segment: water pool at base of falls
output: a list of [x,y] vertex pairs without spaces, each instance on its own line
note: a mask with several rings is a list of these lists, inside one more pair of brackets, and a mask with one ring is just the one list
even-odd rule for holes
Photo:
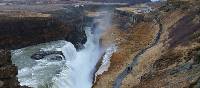
[[[12,51],[12,59],[13,63],[17,65],[19,70],[18,71],[18,78],[21,85],[24,85],[29,86],[35,88],[91,88],[93,82],[94,76],[95,67],[99,59],[104,51],[104,49],[101,49],[99,45],[99,36],[97,35],[91,34],[91,28],[87,26],[86,31],[87,37],[87,41],[85,45],[85,48],[79,51],[76,51],[75,47],[69,42],[63,40],[55,41],[47,43],[40,44]],[[40,60],[34,60],[30,58],[32,54],[33,54],[39,51],[62,51],[65,57],[65,59],[59,60],[58,61],[54,60],[53,61],[48,59],[50,57],[46,57]],[[110,52],[107,53],[110,55]]]

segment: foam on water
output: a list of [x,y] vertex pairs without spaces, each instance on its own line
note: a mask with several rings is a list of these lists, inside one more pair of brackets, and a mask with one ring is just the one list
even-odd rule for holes
[[[15,64],[19,67],[19,71],[18,77],[21,85],[25,85],[36,88],[45,85],[43,84],[48,85],[52,84],[52,78],[58,75],[62,70],[62,68],[66,66],[65,62],[70,62],[74,59],[75,59],[76,54],[76,50],[74,46],[70,43],[63,40],[61,41],[56,41],[48,43],[41,44],[34,46],[29,47],[13,51],[12,54],[12,59]],[[65,55],[65,59],[64,59],[60,61],[52,61],[48,59],[49,57],[39,60],[34,60],[30,58],[31,55],[38,51],[42,51],[40,50],[64,50],[63,54]]]

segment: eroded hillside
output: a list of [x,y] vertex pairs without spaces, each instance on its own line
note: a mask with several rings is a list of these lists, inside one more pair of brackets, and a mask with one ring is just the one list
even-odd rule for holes
[[[94,88],[109,88],[113,87],[117,88],[120,86],[123,88],[159,88],[163,87],[176,88],[199,88],[200,71],[199,64],[199,54],[200,50],[199,37],[200,26],[199,11],[199,6],[198,1],[168,1],[156,10],[151,14],[146,14],[142,20],[138,22],[133,24],[126,29],[116,26],[118,24],[113,24],[113,26],[108,33],[103,36],[103,44],[105,45],[110,43],[110,40],[118,46],[118,50],[111,58],[111,65],[109,68],[109,70],[102,75],[98,77],[98,80],[94,86]],[[122,18],[124,20],[125,17],[118,17],[118,19]],[[159,35],[159,31],[161,31]]]

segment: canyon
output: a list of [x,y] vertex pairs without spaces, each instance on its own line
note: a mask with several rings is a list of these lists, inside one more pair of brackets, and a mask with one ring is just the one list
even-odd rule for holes
[[[78,88],[81,86],[84,88],[146,88],[200,88],[200,40],[199,34],[200,32],[200,2],[197,0],[171,0],[159,2],[149,2],[148,0],[139,2],[128,1],[129,5],[116,5],[111,6],[107,5],[84,5],[86,6],[63,5],[53,4],[53,6],[45,5],[33,5],[28,8],[25,6],[19,6],[18,10],[14,8],[15,6],[1,8],[0,15],[0,61],[0,88],[29,88],[28,85],[20,86],[18,79],[22,80],[21,71],[21,65],[16,66],[17,61],[15,60],[21,58],[16,51],[23,51],[20,55],[28,54],[32,54],[32,60],[40,60],[47,58],[51,55],[56,54],[61,57],[55,56],[49,59],[56,61],[61,65],[60,61],[77,58],[73,61],[72,61],[68,68],[72,67],[73,72],[68,74],[66,69],[62,70],[55,69],[62,77],[56,79],[55,85],[51,86],[43,86],[37,88]],[[45,51],[34,52],[34,50],[44,46],[59,46],[59,51],[53,51],[57,49],[48,49]],[[120,0],[115,2],[120,2],[124,0]],[[64,44],[64,48],[60,48]],[[15,57],[13,62],[13,54]],[[93,62],[89,64],[88,62]],[[71,77],[67,79],[66,77]]]

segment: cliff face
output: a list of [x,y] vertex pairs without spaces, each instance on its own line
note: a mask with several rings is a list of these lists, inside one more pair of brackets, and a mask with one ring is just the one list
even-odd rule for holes
[[[39,15],[35,13],[29,14],[32,12],[15,11],[13,12],[4,12],[4,13],[0,18],[0,35],[1,33],[0,39],[1,43],[0,44],[0,48],[15,49],[37,44],[56,40],[64,39],[68,41],[73,43],[77,49],[81,48],[83,46],[80,46],[86,42],[86,36],[83,29],[83,25],[82,20],[83,22],[83,17],[81,14],[75,13],[77,14],[71,12],[59,14],[53,14],[53,12],[47,12],[50,13],[46,16],[44,16],[45,14],[40,13]],[[68,18],[66,17],[59,18],[59,16],[62,16],[67,14]],[[70,15],[76,16],[76,18],[71,16]],[[12,14],[14,15],[9,15]]]
[[0,88],[20,88],[19,83],[16,77],[17,73],[18,75],[17,68],[17,67],[13,65],[12,66],[12,62],[10,58],[11,58],[11,53],[7,50],[0,50],[0,56],[1,54],[0,58],[1,62],[0,63],[0,74],[1,72],[0,77]]
[[14,49],[36,44],[50,41],[60,39],[64,39],[65,35],[70,33],[70,32],[69,28],[57,20],[51,17],[37,17],[33,18],[29,17],[23,18],[13,17],[9,17],[7,18],[1,18],[0,25],[0,34],[1,32],[0,41],[1,41],[0,46],[1,48]]
[[[160,7],[157,11],[152,13],[152,20],[141,21],[136,24],[128,26],[127,30],[123,30],[119,27],[115,27],[119,24],[113,24],[113,28],[109,29],[108,34],[105,34],[102,38],[102,40],[105,45],[110,43],[110,40],[118,46],[118,50],[111,58],[111,64],[108,71],[97,77],[97,81],[94,86],[94,88],[102,88],[102,86],[108,88],[114,87],[118,88],[120,86],[123,88],[159,88],[163,87],[176,88],[198,88],[199,86],[200,71],[199,64],[199,51],[200,53],[199,35],[200,27],[199,10],[200,12],[198,2],[187,3],[183,2],[169,2]],[[124,20],[129,20],[128,18]]]

